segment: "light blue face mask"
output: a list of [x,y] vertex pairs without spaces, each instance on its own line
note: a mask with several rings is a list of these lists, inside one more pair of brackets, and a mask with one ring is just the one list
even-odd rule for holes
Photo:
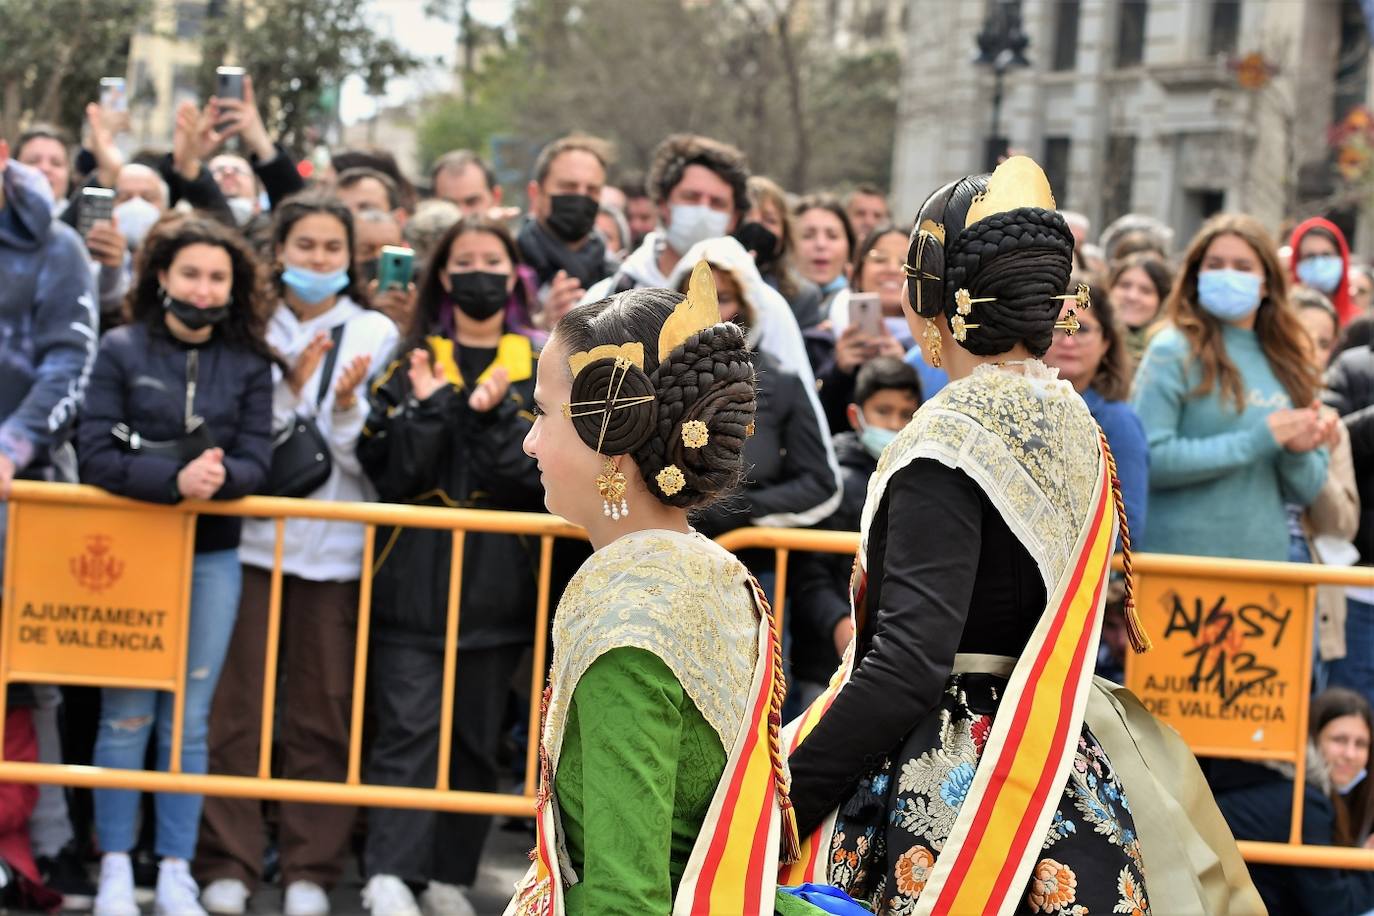
[[1305,258],[1297,264],[1296,273],[1302,284],[1326,294],[1335,293],[1344,275],[1344,265],[1342,259],[1335,255],[1318,255]]
[[866,424],[861,410],[858,415],[860,443],[874,459],[880,458],[886,447],[896,438],[898,431],[883,428]]
[[1262,278],[1258,275],[1230,269],[1217,269],[1200,272],[1198,276],[1198,291],[1199,305],[1219,320],[1230,322],[1242,319],[1256,310],[1261,301],[1260,290]]
[[298,267],[287,267],[281,274],[283,284],[303,302],[309,305],[314,305],[345,289],[350,284],[347,268],[327,273],[321,273]]
[[1367,769],[1363,768],[1346,785],[1336,787],[1338,794],[1344,796],[1349,794],[1364,781],[1367,775]]

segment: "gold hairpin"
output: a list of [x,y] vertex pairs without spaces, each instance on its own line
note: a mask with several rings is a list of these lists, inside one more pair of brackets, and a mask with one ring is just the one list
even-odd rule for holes
[[[955,298],[956,308],[959,316],[967,316],[971,313],[973,304],[977,303],[990,302],[995,301],[995,298],[990,297],[978,298],[972,298],[968,290],[964,288],[961,288],[956,291]],[[970,325],[970,327],[976,327],[976,325]]]
[[669,465],[658,472],[655,479],[662,493],[670,497],[675,495],[682,490],[685,485],[685,478],[681,470],[675,465]]
[[962,315],[957,314],[950,319],[951,334],[955,340],[962,343],[967,339],[967,331],[979,328],[981,324],[973,323],[967,323]]
[[664,323],[659,336],[658,355],[660,364],[678,347],[693,335],[720,322],[718,300],[710,265],[703,260],[698,262],[692,272],[686,297],[674,310]]
[[690,420],[682,425],[681,436],[685,448],[698,449],[705,447],[709,441],[709,429],[704,421],[696,420]]
[[1076,316],[1076,312],[1071,308],[1066,314],[1065,318],[1056,322],[1054,327],[1058,330],[1064,330],[1068,336],[1073,336],[1080,330],[1081,325]]
[[1091,291],[1088,283],[1078,283],[1074,293],[1051,297],[1057,300],[1072,300],[1080,307],[1084,309],[1091,309]]

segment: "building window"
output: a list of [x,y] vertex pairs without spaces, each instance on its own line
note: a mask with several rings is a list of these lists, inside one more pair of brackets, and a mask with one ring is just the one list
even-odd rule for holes
[[1241,0],[1212,0],[1210,28],[1208,40],[1208,55],[1213,56],[1233,53],[1237,50],[1240,22]]
[[1071,147],[1070,137],[1046,137],[1043,161],[1045,172],[1057,202],[1063,207],[1069,199],[1069,163]]
[[1120,216],[1131,211],[1136,149],[1136,138],[1132,136],[1113,136],[1108,139],[1103,179],[1103,224],[1108,223]]
[[1140,65],[1144,59],[1145,30],[1148,7],[1148,0],[1121,0],[1119,8],[1116,65],[1119,69]]
[[887,29],[887,10],[883,2],[871,2],[862,18],[860,30],[864,38],[869,41],[879,41],[885,36]]
[[198,39],[203,35],[206,12],[206,0],[184,0],[184,2],[177,2],[175,6],[176,18],[176,34],[179,39],[188,40]]
[[1080,0],[1063,0],[1053,5],[1055,17],[1054,22],[1052,68],[1056,71],[1070,71],[1076,69],[1076,62],[1080,13]]

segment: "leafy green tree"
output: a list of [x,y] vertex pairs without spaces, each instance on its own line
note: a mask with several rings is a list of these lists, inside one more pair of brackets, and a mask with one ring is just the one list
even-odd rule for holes
[[0,134],[13,140],[20,128],[35,120],[54,123],[79,135],[85,104],[98,98],[100,78],[125,74],[127,67],[129,44],[135,26],[144,20],[149,8],[149,0],[0,0]]
[[202,90],[206,98],[214,92],[214,68],[229,61],[245,68],[252,76],[268,129],[279,141],[300,153],[338,116],[333,109],[339,87],[348,75],[362,75],[369,94],[382,95],[388,80],[412,71],[423,62],[390,38],[376,35],[364,14],[367,0],[256,0],[251,4],[227,4],[220,15],[207,20],[201,78]]

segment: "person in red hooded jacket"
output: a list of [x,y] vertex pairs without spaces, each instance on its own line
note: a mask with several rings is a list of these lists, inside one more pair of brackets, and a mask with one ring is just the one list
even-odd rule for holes
[[1323,218],[1315,217],[1304,221],[1295,228],[1291,236],[1290,277],[1296,282],[1321,292],[1329,297],[1336,309],[1342,328],[1355,317],[1358,310],[1349,293],[1349,247],[1343,232],[1333,223]]

